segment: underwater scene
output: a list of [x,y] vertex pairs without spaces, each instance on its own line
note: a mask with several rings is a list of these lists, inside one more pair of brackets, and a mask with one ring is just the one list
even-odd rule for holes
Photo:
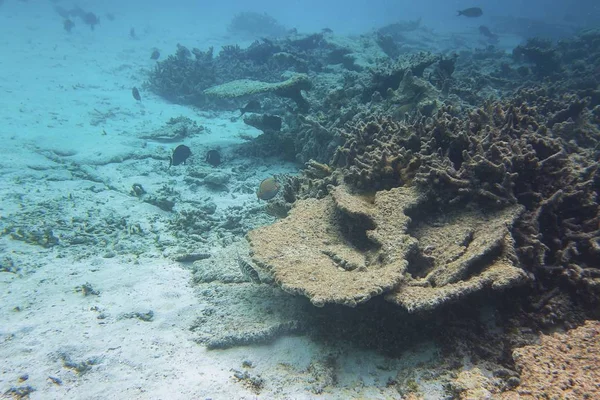
[[600,399],[600,2],[596,0],[433,0],[223,1],[161,0],[0,0],[0,399],[412,399]]

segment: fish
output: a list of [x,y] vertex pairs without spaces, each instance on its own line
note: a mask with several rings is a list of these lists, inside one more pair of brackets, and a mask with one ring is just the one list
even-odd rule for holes
[[91,30],[95,30],[95,25],[99,24],[100,21],[98,17],[92,12],[86,12],[82,17],[82,19],[85,24],[90,26]]
[[459,10],[457,16],[461,16],[462,15],[468,17],[479,17],[483,15],[483,12],[481,8],[477,7],[472,7],[463,10]]
[[151,54],[150,58],[153,60],[158,60],[160,57],[160,53],[158,49],[154,49]]
[[135,39],[137,39],[137,35],[136,34],[135,29],[133,26],[131,29],[130,27],[130,31],[129,34],[130,38]]
[[479,30],[480,34],[484,36],[493,41],[497,41],[498,37],[497,35],[492,33],[488,27],[481,25],[479,28]]
[[260,112],[262,108],[261,103],[257,100],[250,100],[244,107],[240,108],[241,113],[240,117],[244,115],[247,112]]
[[184,145],[180,145],[175,148],[171,157],[170,158],[170,162],[169,167],[179,165],[186,162],[185,161],[192,155],[190,148]]
[[141,101],[141,96],[138,89],[135,87],[133,87],[132,90],[132,95],[136,101]]
[[69,19],[65,19],[63,23],[63,27],[66,31],[70,33],[72,29],[75,25],[74,22]]
[[261,200],[269,200],[274,198],[278,193],[281,186],[274,177],[270,177],[265,179],[261,182],[257,191],[257,197]]
[[206,162],[214,167],[218,166],[221,162],[221,157],[220,153],[216,150],[212,149],[214,150],[209,150],[206,154],[205,160]]
[[63,19],[68,19],[72,16],[71,12],[59,6],[55,6],[54,9],[54,11],[60,15]]
[[260,284],[261,283],[259,275],[255,268],[251,264],[246,261],[242,259],[238,252],[237,257],[237,262],[240,269],[245,278],[249,280],[254,283]]

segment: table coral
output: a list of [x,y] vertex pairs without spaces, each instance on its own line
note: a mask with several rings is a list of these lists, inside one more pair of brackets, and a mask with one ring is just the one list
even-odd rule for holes
[[[445,217],[445,221],[424,218],[427,208],[419,191],[413,187],[402,187],[378,192],[373,195],[351,195],[344,186],[331,188],[331,194],[320,200],[313,199],[299,200],[288,217],[272,225],[251,231],[248,236],[253,249],[253,260],[261,267],[271,272],[276,282],[286,291],[307,296],[318,307],[330,302],[353,306],[385,292],[387,300],[402,306],[411,312],[427,310],[485,288],[502,289],[527,281],[527,275],[517,265],[513,242],[509,229],[518,215],[522,212],[522,207],[514,206],[486,215],[476,211],[460,211]],[[414,222],[406,213],[415,214]]]
[[509,231],[516,218],[522,213],[523,208],[518,206],[506,208],[499,212],[464,211],[427,221],[417,222],[418,226],[410,232],[419,240],[419,252],[413,258],[408,272],[413,274],[387,295],[386,299],[403,306],[411,312],[432,309],[442,304],[488,287],[495,289],[504,289],[527,281],[527,274],[518,265],[514,251],[514,243]]
[[400,188],[378,193],[373,197],[351,196],[342,186],[333,190],[332,195],[320,200],[310,199],[299,201],[288,217],[270,226],[259,228],[250,232],[248,237],[253,250],[253,260],[260,266],[270,271],[279,285],[288,292],[307,296],[314,305],[321,306],[327,303],[336,303],[353,306],[391,289],[399,283],[408,265],[407,255],[416,245],[416,240],[405,233],[410,220],[403,211],[419,202],[418,193],[409,188]]

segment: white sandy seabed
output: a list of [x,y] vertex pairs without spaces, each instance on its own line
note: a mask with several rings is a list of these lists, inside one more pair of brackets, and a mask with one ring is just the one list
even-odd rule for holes
[[[209,130],[188,143],[196,155],[218,146],[229,159],[220,169],[228,173],[235,164],[227,147],[240,143],[239,132],[257,136],[258,132],[230,119],[235,113],[212,114],[169,103],[144,89],[141,104],[131,97],[131,86],[142,87],[146,72],[154,63],[148,58],[153,47],[161,48],[163,57],[173,52],[178,42],[202,49],[218,43],[216,38],[201,42],[191,26],[156,27],[138,19],[137,40],[128,37],[132,19],[117,12],[115,21],[104,21],[93,31],[78,25],[70,35],[63,30],[60,18],[52,12],[50,3],[6,2],[0,9],[0,145],[2,150],[0,160],[0,223],[31,224],[26,229],[42,232],[62,217],[77,221],[79,230],[104,220],[123,221],[126,226],[139,226],[147,235],[117,236],[121,247],[106,243],[44,247],[16,240],[8,234],[0,236],[0,393],[9,398],[28,395],[32,399],[215,399],[400,398],[396,389],[385,384],[402,370],[432,357],[432,348],[418,349],[400,359],[389,359],[374,353],[343,347],[329,348],[301,335],[284,336],[265,344],[210,350],[201,344],[190,327],[197,323],[200,312],[216,305],[236,303],[236,291],[228,292],[227,285],[193,284],[192,270],[165,256],[174,240],[162,237],[160,220],[170,219],[169,214],[130,195],[133,182],[155,191],[166,183],[175,187],[185,187],[185,166],[168,170],[165,156],[175,144],[150,144],[137,138],[137,133],[160,128],[170,117],[187,116]],[[260,204],[253,194],[208,191],[204,186],[191,191],[181,188],[182,196],[208,198],[221,209],[239,204],[253,208]],[[245,163],[245,176],[231,182],[252,187],[273,172],[293,172],[291,166]],[[202,246],[218,260],[234,260],[225,247],[206,243]],[[128,253],[125,249],[145,246],[148,235],[154,235],[163,247]],[[332,353],[338,359],[334,372],[326,363]],[[212,265],[238,275],[235,265],[217,265]],[[82,293],[85,286],[98,293]],[[209,298],[219,292],[219,301]],[[232,310],[216,310],[228,315]]]

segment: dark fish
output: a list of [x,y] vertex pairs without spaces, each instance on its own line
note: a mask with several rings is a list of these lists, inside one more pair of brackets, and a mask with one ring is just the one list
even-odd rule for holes
[[250,100],[245,106],[240,109],[241,113],[240,117],[244,115],[247,112],[260,112],[262,108],[261,103],[257,100]]
[[206,160],[206,162],[214,167],[218,166],[221,162],[221,157],[220,153],[216,150],[209,150],[206,154],[205,162]]
[[274,198],[278,193],[281,186],[273,177],[265,179],[261,182],[257,191],[257,197],[262,200],[269,200]]
[[63,19],[68,19],[71,15],[70,11],[67,10],[62,7],[58,6],[54,6],[54,11],[60,15]]
[[112,13],[106,13],[105,15],[108,20],[110,21],[114,21],[115,19],[115,15]]
[[178,145],[173,152],[172,156],[170,158],[170,162],[169,167],[179,165],[183,163],[188,159],[191,154],[191,152],[190,148],[184,145]]
[[63,27],[66,31],[70,33],[72,29],[75,25],[70,19],[65,19],[63,23]]
[[133,39],[137,39],[137,36],[135,32],[135,28],[133,27],[131,28],[130,29],[129,36]]
[[459,10],[457,15],[460,16],[462,15],[468,17],[479,17],[483,15],[483,12],[481,8],[477,7],[471,7],[473,8],[468,8],[461,11]]
[[100,22],[98,17],[92,12],[86,12],[82,17],[82,19],[85,24],[90,26],[93,31],[96,25]]
[[255,268],[249,263],[242,259],[238,253],[237,258],[238,265],[241,271],[245,278],[253,282],[254,283],[260,284],[261,283],[259,275]]
[[139,91],[136,87],[133,87],[132,90],[132,95],[137,101],[141,101],[141,97]]
[[151,57],[149,57],[153,60],[158,60],[160,56],[160,54],[159,50],[155,49],[154,49],[151,54]]
[[489,39],[494,41],[498,39],[498,37],[497,35],[492,33],[488,27],[482,25],[482,26],[479,27],[479,30],[480,34],[488,38]]

